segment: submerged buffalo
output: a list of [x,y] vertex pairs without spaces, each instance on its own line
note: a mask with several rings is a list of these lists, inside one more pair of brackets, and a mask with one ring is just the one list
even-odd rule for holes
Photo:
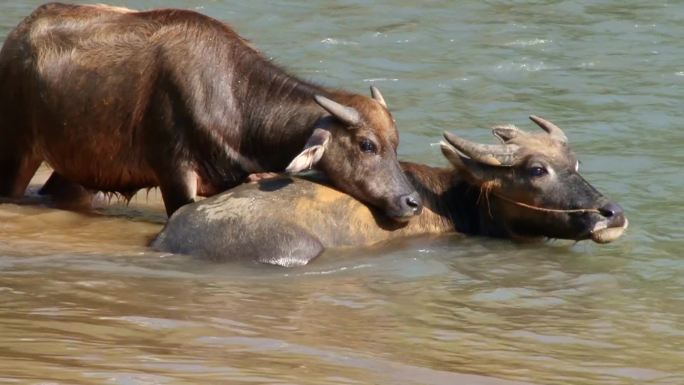
[[246,184],[214,197],[184,207],[172,216],[152,245],[159,250],[189,254],[216,260],[246,258],[261,262],[287,266],[307,264],[327,247],[361,246],[408,235],[455,232],[466,234],[508,238],[556,238],[578,240],[590,239],[599,243],[610,242],[620,237],[628,223],[621,207],[606,198],[578,174],[578,161],[568,146],[566,137],[557,125],[538,117],[532,118],[546,133],[527,133],[513,126],[494,127],[493,134],[503,142],[497,145],[476,144],[447,133],[441,149],[453,168],[436,168],[403,161],[402,167],[421,195],[426,207],[420,216],[406,225],[393,222],[344,193],[308,180],[283,178],[261,180],[258,184]]
[[296,79],[266,59],[226,24],[192,11],[170,9],[142,12],[100,5],[82,6],[58,4],[40,6],[8,35],[0,55],[0,196],[20,197],[43,160],[55,169],[42,192],[58,195],[68,191],[87,194],[93,190],[117,192],[127,197],[139,189],[159,186],[168,215],[199,196],[211,196],[241,183],[248,174],[284,170],[294,173],[314,167],[325,173],[335,187],[399,220],[407,220],[421,211],[420,198],[401,170],[395,154],[399,140],[394,121],[380,92],[372,86],[372,98],[339,90],[328,89]]

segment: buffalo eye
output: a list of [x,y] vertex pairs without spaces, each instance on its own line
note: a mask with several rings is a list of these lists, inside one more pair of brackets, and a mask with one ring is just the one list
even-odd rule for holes
[[367,139],[363,139],[360,143],[359,145],[361,150],[362,151],[366,153],[375,153],[377,152],[377,148],[376,146],[371,140]]
[[543,176],[547,174],[547,170],[543,167],[539,166],[533,166],[529,168],[529,174],[533,177],[539,177]]

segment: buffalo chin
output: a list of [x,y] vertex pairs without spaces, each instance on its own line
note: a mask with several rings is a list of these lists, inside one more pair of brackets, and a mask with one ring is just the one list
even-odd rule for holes
[[628,221],[625,217],[624,223],[622,226],[614,227],[607,227],[606,222],[601,222],[597,223],[593,229],[590,234],[591,240],[597,243],[602,244],[608,243],[613,241],[619,238],[623,234],[625,230],[628,226]]

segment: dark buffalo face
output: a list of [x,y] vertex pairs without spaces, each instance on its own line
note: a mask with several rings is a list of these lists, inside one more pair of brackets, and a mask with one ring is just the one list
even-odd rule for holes
[[503,142],[498,145],[485,145],[473,143],[445,132],[446,143],[442,144],[443,153],[470,180],[481,188],[481,203],[487,205],[492,216],[498,219],[511,236],[528,237],[546,237],[578,240],[589,239],[599,243],[611,242],[621,236],[628,223],[622,208],[617,204],[610,201],[585,180],[578,172],[578,161],[567,145],[567,138],[556,125],[533,115],[531,119],[547,132],[536,134],[528,133],[511,126],[494,127],[493,134]]
[[294,159],[287,169],[288,172],[297,172],[310,168],[314,165],[328,176],[333,184],[358,199],[382,209],[387,216],[399,221],[405,221],[420,213],[422,208],[422,203],[419,195],[403,173],[398,162],[396,153],[399,142],[398,134],[392,117],[381,94],[376,88],[371,87],[373,98],[356,95],[346,95],[338,102],[322,96],[316,96],[316,100],[330,115],[320,120],[303,152]]

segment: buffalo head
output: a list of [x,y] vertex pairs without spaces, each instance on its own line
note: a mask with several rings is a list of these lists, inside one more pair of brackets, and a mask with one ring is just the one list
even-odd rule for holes
[[446,141],[441,144],[442,152],[470,182],[479,187],[481,192],[480,203],[487,206],[488,213],[511,237],[543,237],[579,240],[590,239],[599,243],[611,242],[621,236],[628,223],[622,208],[602,195],[579,174],[577,158],[568,146],[567,138],[561,129],[552,123],[539,117],[529,117],[546,132],[528,133],[511,125],[494,127],[493,134],[503,143],[495,145],[486,145],[471,142],[448,133],[444,134]]
[[420,197],[402,171],[398,162],[396,153],[399,142],[396,126],[383,97],[377,88],[371,87],[372,98],[359,95],[345,94],[336,96],[337,101],[321,95],[316,95],[315,100],[328,114],[319,120],[303,151],[290,164],[286,170],[291,174],[315,167],[325,173],[334,185],[358,199],[383,210],[386,215],[398,221],[405,221],[421,212],[422,204]]

